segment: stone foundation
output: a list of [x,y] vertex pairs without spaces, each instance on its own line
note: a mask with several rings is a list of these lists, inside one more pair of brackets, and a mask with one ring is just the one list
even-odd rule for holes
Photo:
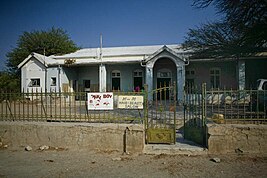
[[78,123],[54,123],[32,122],[0,122],[0,141],[4,145],[8,145],[8,148],[12,149],[16,149],[30,145],[34,149],[38,149],[42,145],[46,145],[52,147],[66,148],[73,150],[83,149],[88,150],[110,151],[129,152],[138,153],[143,151],[144,143],[144,132],[143,125],[133,124],[116,124]]
[[208,152],[212,154],[223,153],[240,153],[263,154],[267,154],[266,149],[267,151],[267,125],[260,125],[248,124],[244,125],[238,124],[216,124],[210,123],[212,124],[207,124]]

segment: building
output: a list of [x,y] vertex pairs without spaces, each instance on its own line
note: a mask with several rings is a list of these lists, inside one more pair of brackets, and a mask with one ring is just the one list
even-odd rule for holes
[[177,89],[177,99],[182,101],[183,97],[184,87],[187,84],[198,85],[205,82],[208,88],[221,88],[242,89],[251,87],[258,78],[267,78],[267,61],[264,55],[257,56],[253,58],[246,58],[236,59],[232,58],[226,59],[196,59],[188,60],[189,52],[182,49],[181,45],[156,45],[152,46],[111,47],[101,49],[99,48],[92,48],[82,49],[72,53],[59,56],[46,56],[35,53],[30,54],[18,67],[21,68],[21,91],[74,92],[83,91],[88,92],[92,91],[99,92],[104,92],[116,90],[125,91],[132,91],[137,88],[142,89],[146,83],[149,91],[161,86],[170,84],[176,81]]

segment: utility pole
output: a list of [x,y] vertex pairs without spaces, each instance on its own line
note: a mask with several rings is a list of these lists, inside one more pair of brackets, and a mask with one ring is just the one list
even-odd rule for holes
[[99,76],[100,74],[99,79],[99,91],[102,92],[103,92],[103,76],[102,72],[103,74],[102,67],[103,67],[102,60],[102,34],[100,34],[100,71]]
[[102,66],[102,34],[100,34],[100,54],[101,64]]
[[45,93],[47,93],[47,71],[45,59],[45,47],[44,49],[44,53],[43,51],[44,55],[44,60],[45,74]]

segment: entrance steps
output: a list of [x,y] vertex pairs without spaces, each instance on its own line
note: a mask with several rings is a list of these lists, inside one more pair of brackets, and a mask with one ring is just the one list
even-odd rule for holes
[[174,144],[146,144],[144,148],[144,154],[153,154],[157,155],[161,154],[182,155],[189,155],[187,156],[194,155],[203,155],[207,154],[207,149],[191,141],[187,140],[184,139],[181,133],[177,133],[176,139],[176,143]]

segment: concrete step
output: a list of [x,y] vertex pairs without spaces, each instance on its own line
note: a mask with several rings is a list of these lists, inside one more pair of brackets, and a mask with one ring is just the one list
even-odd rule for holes
[[161,154],[165,154],[178,155],[176,154],[183,155],[203,155],[207,154],[207,149],[202,147],[194,146],[185,144],[177,143],[174,145],[154,144],[149,144],[145,145],[143,153],[146,154],[153,154],[157,155]]
[[176,136],[176,144],[169,144],[171,145],[165,144],[146,144],[143,152],[146,154],[171,154],[190,155],[202,155],[207,154],[207,149],[191,141],[184,139],[181,133],[177,133]]

